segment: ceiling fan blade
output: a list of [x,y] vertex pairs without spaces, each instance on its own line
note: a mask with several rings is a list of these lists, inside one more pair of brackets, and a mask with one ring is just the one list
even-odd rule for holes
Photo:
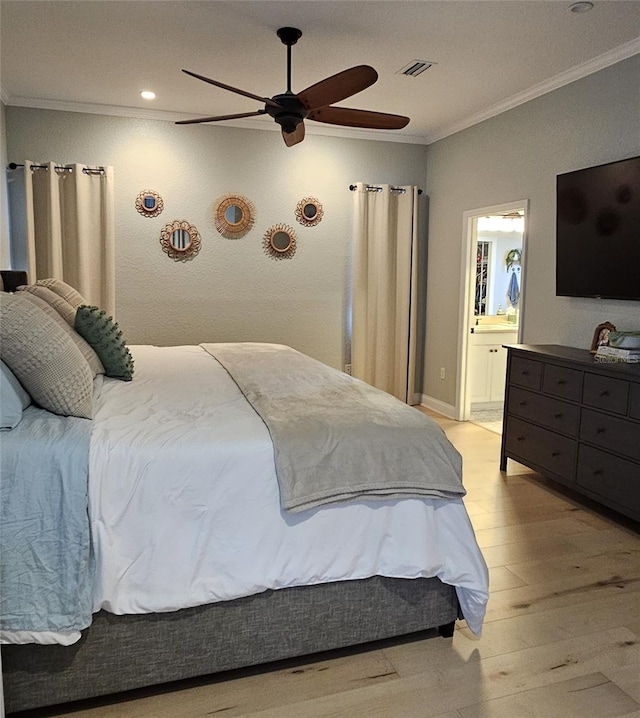
[[304,139],[305,135],[305,129],[304,122],[300,122],[294,131],[289,133],[285,132],[283,128],[282,134],[285,144],[290,147],[300,142]]
[[254,94],[206,77],[184,69],[183,72],[195,78],[221,88],[259,101],[267,105],[275,107],[281,107],[280,103],[269,98],[259,96]]
[[373,129],[403,129],[411,120],[405,116],[355,109],[330,106],[314,110],[308,114],[307,119],[330,124]]
[[297,98],[302,104],[306,110],[314,110],[343,100],[361,91],[374,84],[378,77],[377,73],[374,68],[366,65],[361,65],[343,71],[325,79],[309,87],[297,94]]
[[178,121],[174,123],[180,125],[213,122],[256,116],[266,114],[266,110],[259,110],[257,111],[233,114],[221,116],[207,117]]

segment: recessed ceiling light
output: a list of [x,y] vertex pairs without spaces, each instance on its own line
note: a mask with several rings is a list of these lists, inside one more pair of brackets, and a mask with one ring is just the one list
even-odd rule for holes
[[144,90],[140,92],[141,97],[146,100],[152,100],[156,98],[156,94],[152,91],[146,90]]
[[569,10],[574,13],[580,14],[588,12],[594,7],[593,3],[587,0],[580,0],[577,2],[572,3],[569,7]]

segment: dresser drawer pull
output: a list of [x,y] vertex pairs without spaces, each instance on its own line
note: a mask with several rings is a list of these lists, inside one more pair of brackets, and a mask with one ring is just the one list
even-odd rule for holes
[[523,406],[527,406],[528,402],[525,400],[519,402],[519,405],[525,407]]
[[520,442],[524,441],[526,437],[522,436],[518,436],[516,440],[519,442]]
[[560,456],[561,452],[559,451],[553,451],[551,454],[552,457],[555,458],[559,456]]
[[566,384],[566,380],[562,379],[559,379],[557,382],[557,384],[561,386]]
[[595,476],[602,476],[604,473],[603,469],[598,468],[600,469],[594,469],[593,474]]
[[522,376],[527,376],[529,375],[529,371],[527,370],[522,370],[521,373]]
[[607,389],[600,391],[600,396],[604,397],[609,396],[609,390],[605,390]]
[[596,433],[599,434],[604,434],[606,431],[604,427],[599,427],[596,429]]
[[558,412],[554,414],[554,418],[557,419],[559,419],[563,417],[564,415],[562,412]]

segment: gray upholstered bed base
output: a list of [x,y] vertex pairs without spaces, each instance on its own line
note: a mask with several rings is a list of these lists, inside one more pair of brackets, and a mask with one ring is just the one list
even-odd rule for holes
[[6,711],[10,712],[99,696],[191,677],[349,646],[452,624],[460,614],[455,589],[434,578],[409,580],[374,577],[369,579],[271,591],[247,598],[164,614],[114,616],[105,612],[97,614],[92,625],[77,644],[69,647],[25,645],[3,646],[2,657]]

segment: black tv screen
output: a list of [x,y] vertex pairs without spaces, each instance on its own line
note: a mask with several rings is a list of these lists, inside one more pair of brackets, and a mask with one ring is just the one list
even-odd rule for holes
[[557,175],[556,238],[556,296],[564,296],[640,300],[640,156],[563,174]]

